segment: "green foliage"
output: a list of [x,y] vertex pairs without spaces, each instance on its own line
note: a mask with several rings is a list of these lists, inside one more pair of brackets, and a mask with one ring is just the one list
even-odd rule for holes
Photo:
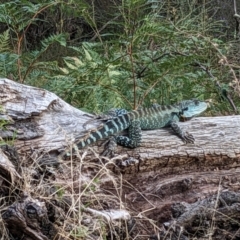
[[[28,1],[11,1],[0,5],[0,22],[4,23],[8,27],[7,31],[0,35],[1,42],[0,47],[0,76],[5,77],[7,76],[13,79],[17,79],[22,82],[29,82],[29,78],[33,80],[32,84],[39,83],[39,80],[43,81],[52,73],[58,69],[56,62],[47,62],[38,60],[46,52],[51,45],[58,43],[61,45],[66,46],[66,35],[64,34],[52,35],[42,41],[38,47],[39,49],[32,51],[23,51],[24,40],[26,32],[31,24],[35,24],[39,20],[37,16],[42,10],[58,2],[45,2],[38,4],[34,4]],[[13,45],[10,51],[10,42]]]
[[10,45],[9,41],[10,43],[9,29],[1,34],[0,35],[0,76],[3,77],[9,76],[13,71],[13,67],[16,62],[17,62],[18,56],[19,55],[15,54],[11,51]]
[[1,53],[7,52],[10,51],[9,44],[9,30],[7,30],[1,34],[0,37],[0,49]]
[[56,61],[51,62],[39,61],[40,57],[45,54],[45,53],[52,44],[58,43],[63,46],[66,46],[66,40],[64,35],[62,34],[58,34],[60,35],[54,35],[49,37],[41,42],[41,46],[40,50],[36,50],[29,53],[22,54],[21,58],[23,63],[24,68],[23,66],[21,69],[23,77],[23,81],[25,81],[27,77],[30,80],[26,81],[35,85],[38,85],[38,81],[41,80],[42,82],[46,82],[47,80],[46,78],[51,74],[59,70],[59,69],[58,65]]
[[203,99],[212,98],[216,91],[214,83],[205,72],[194,66],[194,62],[200,62],[209,66],[215,65],[218,60],[218,51],[225,51],[223,43],[217,50],[214,45],[218,40],[208,35],[219,23],[214,24],[210,21],[209,23],[199,21],[206,12],[198,8],[194,9],[192,5],[188,5],[189,14],[183,14],[183,8],[179,13],[175,13],[173,21],[163,15],[168,11],[157,2],[148,3],[142,0],[125,1],[118,11],[123,21],[111,23],[117,25],[117,29],[102,35],[98,43],[91,43],[84,42],[81,47],[75,47],[77,57],[64,57],[65,67],[61,69],[62,73],[54,77],[49,88],[74,105],[84,109],[101,112],[113,107],[124,107],[130,109],[143,105],[148,105],[155,101],[161,104],[166,104],[179,101],[183,99],[196,98]]
[[[5,3],[0,13],[0,20],[9,26],[9,30],[1,35],[2,41],[0,45],[0,76],[14,75],[14,79],[53,91],[70,103],[85,110],[101,112],[113,107],[122,107],[130,109],[156,102],[160,104],[167,104],[189,98],[212,99],[215,104],[223,106],[227,111],[228,105],[224,105],[218,100],[224,89],[231,91],[231,80],[223,80],[232,78],[229,74],[229,68],[218,64],[229,52],[229,45],[219,40],[221,23],[212,20],[207,4],[199,4],[195,1],[176,0],[171,3],[167,1],[125,0],[112,11],[112,19],[99,28],[96,20],[95,9],[82,1],[73,0],[67,3],[48,0],[40,4],[27,3],[23,1]],[[46,8],[51,14],[58,3],[61,16],[69,16],[72,10],[74,16],[80,15],[88,23],[96,37],[94,42],[82,42],[76,46],[67,46],[71,55],[66,55],[62,58],[61,67],[59,67],[59,61],[45,61],[44,57],[51,47],[56,45],[66,47],[68,35],[63,33],[52,35],[46,38],[38,45],[34,51],[23,51],[23,38],[30,25],[36,23],[38,14]],[[204,66],[212,71],[212,74],[218,78],[212,78],[199,66]],[[9,42],[16,42],[15,51],[8,51]]]
[[[64,46],[66,45],[65,36],[62,34],[51,36],[43,41],[41,42],[41,46],[39,50],[35,50],[30,52],[25,52],[20,55],[10,52],[5,51],[7,44],[9,40],[9,36],[5,31],[0,37],[6,41],[0,45],[0,77],[4,77],[9,76],[14,79],[18,79],[20,77],[21,81],[24,82],[30,83],[37,86],[43,86],[43,83],[46,82],[49,75],[59,70],[57,62],[52,61],[54,62],[39,61],[39,59],[48,49],[52,44],[58,43]],[[39,80],[41,82],[39,85]]]

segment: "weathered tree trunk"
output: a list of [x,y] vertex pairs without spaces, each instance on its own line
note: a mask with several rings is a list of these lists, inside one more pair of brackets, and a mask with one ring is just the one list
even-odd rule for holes
[[[234,219],[235,224],[225,224],[226,238],[240,235],[235,229],[239,227],[238,205],[240,204],[240,197],[235,192],[239,190],[240,152],[240,116],[226,116],[222,117],[199,117],[180,125],[195,136],[195,144],[185,144],[168,129],[162,129],[143,132],[143,140],[141,146],[135,149],[129,149],[118,146],[115,157],[110,161],[97,155],[103,151],[102,141],[82,151],[80,157],[81,177],[92,175],[96,166],[96,162],[111,170],[116,181],[121,182],[122,200],[125,206],[137,215],[137,224],[133,234],[150,235],[154,233],[166,236],[171,233],[172,238],[181,236],[186,239],[192,234],[196,234],[197,227],[204,226],[206,231],[201,230],[199,234],[203,236],[210,228],[213,236],[222,236],[220,225],[226,223],[228,216]],[[81,138],[88,131],[82,125],[93,117],[69,105],[54,94],[44,90],[20,84],[7,79],[0,79],[0,104],[2,108],[0,115],[0,122],[5,121],[5,125],[0,131],[0,135],[3,140],[13,140],[14,147],[4,147],[0,153],[0,177],[8,182],[0,181],[3,187],[12,182],[12,188],[22,179],[22,166],[26,167],[33,162],[41,167],[63,165],[66,161],[59,159],[60,152],[73,144],[75,140]],[[25,226],[21,233],[29,239],[35,239],[34,234],[39,236],[39,239],[51,239],[53,235],[47,234],[39,216],[37,216],[39,210],[35,208],[34,215],[38,220],[35,224],[35,232],[30,234],[30,229],[34,227],[25,219]],[[2,216],[8,224],[23,224],[23,220],[14,221],[9,219],[13,209],[20,212],[26,210],[26,203],[14,207],[19,202],[14,202]],[[100,189],[114,192],[111,188],[114,184],[108,180],[101,180]],[[87,124],[87,129],[95,128],[102,122],[95,120]],[[46,221],[46,213],[44,209],[44,220],[49,229],[56,229],[52,226],[53,222]],[[28,200],[39,207],[42,203],[37,203],[24,193],[24,201]],[[176,228],[169,228],[174,225],[186,228],[189,234]],[[147,229],[142,225],[142,219],[148,219]],[[90,167],[83,164],[92,161],[94,164]],[[215,211],[218,211],[218,219],[216,219]],[[214,222],[215,229],[209,222]],[[133,161],[125,160],[129,158],[135,159]],[[3,190],[1,196],[7,193]],[[209,211],[202,211],[203,207]],[[150,224],[153,219],[155,224]],[[199,222],[201,218],[203,222]]]

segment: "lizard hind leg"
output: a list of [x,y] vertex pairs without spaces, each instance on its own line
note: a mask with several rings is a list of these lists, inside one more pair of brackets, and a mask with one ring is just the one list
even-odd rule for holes
[[[102,154],[104,156],[113,156],[117,144],[130,148],[134,148],[138,147],[141,141],[142,137],[141,127],[140,124],[141,124],[139,120],[131,120],[131,121],[128,128],[128,136],[121,136],[123,135],[117,136],[115,135],[111,137],[107,143],[106,142],[104,150]],[[114,113],[117,117],[123,115],[127,113],[128,112],[124,109],[114,109]]]
[[117,144],[130,148],[135,148],[139,146],[141,142],[142,137],[142,133],[139,120],[132,120],[130,125],[128,129],[128,136],[112,136],[107,143],[106,143],[104,152],[101,154],[104,156],[113,156]]
[[130,125],[128,129],[128,136],[116,136],[116,142],[121,145],[127,147],[131,148],[135,148],[139,146],[141,142],[142,138],[142,133],[141,129],[140,122],[139,120],[132,120]]

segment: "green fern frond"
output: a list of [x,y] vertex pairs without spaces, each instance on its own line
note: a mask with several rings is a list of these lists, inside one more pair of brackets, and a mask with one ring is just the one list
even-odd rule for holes
[[40,9],[47,5],[47,3],[35,4],[32,3],[28,1],[14,0],[16,1],[11,1],[1,4],[0,11],[0,22],[7,24],[9,28],[15,32],[19,32],[21,31],[27,26],[35,21],[40,19],[34,18],[33,17]]
[[42,47],[40,51],[40,52],[44,52],[49,46],[56,42],[57,42],[62,46],[66,47],[66,34],[55,34],[57,35],[52,35],[45,39],[41,42]]
[[56,62],[46,62],[40,62],[39,59],[48,49],[51,45],[57,42],[58,43],[63,46],[66,46],[66,39],[64,34],[59,34],[57,35],[53,35],[42,41],[41,44],[42,46],[40,50],[36,50],[29,53],[26,53],[22,55],[22,60],[27,68],[23,69],[25,71],[23,79],[24,80],[27,78],[30,72],[37,68],[44,68],[49,71],[54,69],[54,71],[57,70],[59,71],[59,69],[56,65]]
[[11,51],[10,50],[9,43],[10,38],[9,35],[9,30],[7,30],[1,34],[0,35],[0,53],[7,52]]

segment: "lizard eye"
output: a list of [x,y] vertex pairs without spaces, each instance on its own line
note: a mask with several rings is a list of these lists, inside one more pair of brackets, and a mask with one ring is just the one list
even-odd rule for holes
[[199,101],[197,100],[194,101],[195,105],[199,105]]

